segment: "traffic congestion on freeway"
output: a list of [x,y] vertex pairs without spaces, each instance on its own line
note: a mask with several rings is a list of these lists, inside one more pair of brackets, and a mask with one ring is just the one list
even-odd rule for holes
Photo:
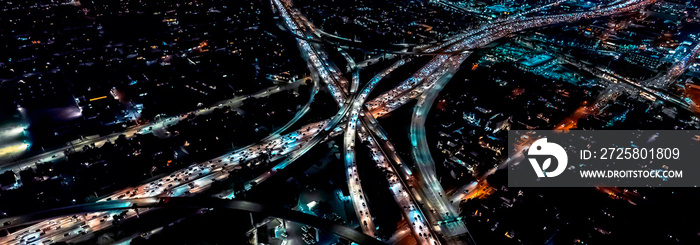
[[[632,103],[617,103],[618,99],[650,100],[653,107],[646,110],[665,114],[655,120],[690,112],[690,117],[677,120],[687,124],[698,123],[694,74],[700,69],[695,63],[700,51],[700,37],[688,35],[695,44],[677,52],[683,56],[656,60],[647,46],[622,57],[609,58],[607,66],[576,60],[573,48],[534,47],[541,44],[530,41],[548,33],[548,28],[561,28],[587,38],[601,38],[584,52],[611,45],[607,37],[622,28],[612,21],[629,21],[681,15],[686,23],[700,22],[686,11],[675,11],[678,6],[655,0],[629,0],[590,2],[568,0],[528,1],[521,6],[507,3],[484,8],[484,13],[455,17],[446,23],[471,25],[451,27],[452,32],[436,35],[442,27],[412,21],[408,26],[392,29],[384,24],[401,22],[394,15],[434,13],[470,14],[479,3],[463,4],[450,1],[428,1],[420,6],[401,7],[372,16],[373,9],[342,2],[338,7],[320,6],[318,12],[310,11],[314,1],[272,0],[233,8],[247,13],[223,17],[229,6],[215,6],[197,11],[230,27],[215,27],[199,35],[151,43],[140,49],[155,53],[175,47],[180,39],[194,55],[133,55],[134,66],[177,66],[185,64],[195,73],[212,73],[185,87],[187,91],[206,97],[230,89],[226,98],[205,108],[197,97],[198,110],[173,113],[105,136],[81,139],[53,150],[26,156],[0,165],[0,187],[8,193],[34,188],[30,194],[38,199],[49,197],[35,183],[54,182],[66,190],[86,177],[87,169],[74,176],[39,174],[46,165],[49,172],[71,171],[59,162],[84,161],[77,164],[94,172],[113,162],[100,161],[101,153],[79,158],[105,146],[124,150],[124,136],[130,147],[140,147],[130,141],[144,135],[157,136],[152,140],[167,139],[174,152],[133,150],[128,156],[150,155],[154,162],[188,159],[175,170],[153,176],[156,165],[151,166],[151,176],[125,186],[113,183],[90,194],[91,202],[125,201],[120,208],[18,224],[7,222],[0,244],[88,244],[106,232],[119,229],[123,220],[139,220],[161,209],[132,207],[131,198],[208,197],[262,201],[294,211],[314,215],[385,243],[420,245],[498,243],[505,240],[513,244],[533,243],[528,229],[495,211],[521,205],[526,194],[496,184],[508,166],[519,166],[534,139],[523,135],[508,152],[503,133],[512,128],[572,130],[584,127],[597,119],[611,117],[605,128],[634,115],[629,108],[618,114],[609,111]],[[246,228],[244,240],[254,244],[355,244],[351,239],[337,237],[338,232],[273,220],[262,210],[263,218],[250,214],[250,220],[232,222],[232,226]],[[204,124],[235,111],[240,118],[270,119],[279,114],[290,114],[291,120],[254,123],[255,143],[239,146],[203,135],[198,141],[184,140],[172,129],[181,123]],[[588,79],[586,84],[542,85],[542,91],[571,99],[574,106],[553,104],[548,96],[532,95],[541,92],[509,79],[500,79],[519,72],[543,77],[556,83],[571,77]],[[218,83],[230,74],[215,74],[228,69],[247,70],[247,75],[229,75],[241,80],[250,79],[265,89],[248,93],[251,89]],[[152,28],[175,28],[191,20],[178,17],[179,9],[150,13],[165,18]],[[345,38],[364,48],[339,46],[327,38],[343,39],[343,25],[361,26],[373,31]],[[545,242],[570,238],[551,223],[561,219],[557,213],[554,218],[535,222],[548,236]],[[402,52],[380,53],[381,45],[364,39],[379,34],[406,47]],[[649,68],[638,76],[618,70],[619,62],[648,66],[649,60],[666,63]],[[143,234],[129,234],[121,239],[130,242],[159,238],[150,233],[167,234],[170,223]],[[516,57],[496,53],[504,43],[535,51]],[[94,5],[71,1],[61,6],[82,9],[84,16],[103,15]],[[266,101],[275,94],[285,94],[282,103],[302,103],[260,114],[277,101]],[[123,86],[112,86],[115,104],[123,94],[147,96],[147,87],[116,93]],[[97,107],[103,97],[88,99],[72,95],[76,106]],[[496,94],[507,90],[502,106],[483,96],[483,87]],[[253,31],[265,37],[268,47],[233,32]],[[491,87],[483,77],[472,80],[468,77],[480,75],[481,69],[495,69],[486,79],[497,80],[498,88]],[[622,199],[634,205],[645,198],[642,194],[610,196],[615,200]],[[365,13],[361,18],[335,17],[334,13],[349,4],[348,14]],[[228,145],[214,154],[206,155],[207,143]],[[271,52],[246,60],[246,49]],[[40,45],[43,41],[19,35],[17,41]],[[603,225],[591,229],[605,236],[613,234]],[[412,45],[403,34],[414,36],[426,42]],[[456,120],[435,123],[436,113],[444,120],[451,112]],[[540,113],[525,111],[541,104],[547,105]],[[446,91],[457,82],[465,92]],[[302,84],[312,86],[309,93],[298,91]],[[203,67],[229,58],[232,63]],[[0,59],[0,70],[14,61]],[[112,30],[114,22],[94,28]],[[21,114],[24,109],[15,103],[11,108]],[[560,212],[558,208],[546,208],[542,213]],[[119,54],[123,45],[109,44]],[[553,71],[585,74],[563,76]],[[609,193],[638,193],[627,189]],[[176,85],[154,82],[153,87]],[[291,53],[298,57],[276,60]],[[391,194],[380,200],[375,193]],[[85,203],[79,196],[71,204]],[[675,44],[658,44],[667,48],[679,46]],[[134,79],[128,86],[142,86]],[[122,58],[109,60],[121,65]],[[100,120],[99,114],[88,120]],[[186,223],[190,216],[178,220]],[[198,2],[192,8],[202,8]]]

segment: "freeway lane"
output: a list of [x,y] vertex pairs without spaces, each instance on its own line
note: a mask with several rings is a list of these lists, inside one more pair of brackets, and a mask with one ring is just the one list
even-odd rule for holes
[[[378,81],[372,83],[368,83],[359,95],[353,96],[359,84],[359,71],[355,69],[353,75],[352,83],[349,90],[346,80],[340,77],[334,65],[326,58],[327,54],[317,47],[315,48],[310,45],[306,44],[304,40],[299,40],[301,51],[306,51],[315,71],[323,77],[330,77],[334,79],[325,79],[333,96],[338,103],[344,101],[341,105],[341,110],[335,115],[327,129],[332,128],[349,113],[350,117],[347,121],[345,129],[344,145],[345,165],[347,181],[354,209],[359,221],[359,225],[365,234],[375,237],[375,226],[369,209],[366,203],[366,197],[363,191],[357,172],[357,166],[355,161],[354,148],[354,142],[355,128],[357,121],[357,115],[363,103],[357,101],[360,97],[363,101]],[[313,26],[304,16],[291,10],[291,3],[287,2],[283,5],[280,1],[272,1],[284,19],[288,19],[287,11],[295,13],[294,20],[286,22],[288,28],[294,30],[300,27],[309,27],[303,29],[312,30],[316,30]],[[306,150],[300,152],[301,154],[294,155],[280,164],[289,164],[306,152]],[[311,142],[306,146],[307,150],[312,147],[323,139],[322,135],[317,135],[316,140]],[[355,68],[355,62],[346,54],[341,52],[348,61],[349,69]],[[314,32],[306,36],[317,34]],[[326,74],[336,74],[332,76]],[[257,184],[259,180],[255,180]]]
[[[366,97],[379,80],[395,68],[392,68],[388,71],[384,71],[379,78],[371,80],[360,95],[362,102],[358,102],[356,98],[353,106],[356,110],[352,113],[346,130],[351,131],[346,137],[345,141],[346,163],[348,172],[350,190],[356,195],[351,195],[356,211],[360,213],[359,217],[361,220],[363,228],[369,234],[374,234],[369,229],[372,224],[365,221],[369,221],[365,206],[364,200],[356,200],[364,198],[364,195],[360,195],[361,187],[359,180],[356,176],[356,166],[352,167],[354,161],[354,132],[358,115]],[[409,210],[403,215],[409,220],[413,220],[415,237],[422,244],[438,244],[437,238],[433,234],[428,223],[423,223],[423,218],[416,214],[420,212],[420,208],[414,204],[406,202],[408,195],[404,192],[403,197],[395,198],[401,205],[402,201],[405,207],[411,206],[413,210]],[[325,59],[326,55],[321,50],[313,49],[308,45],[304,45],[303,40],[300,40],[302,49],[306,49],[317,71],[323,78],[325,74],[331,74],[335,73],[331,65],[327,65],[330,61]],[[337,102],[344,101],[343,95],[348,91],[346,83],[338,82],[343,80],[335,78],[336,79],[327,79],[330,90]],[[288,1],[283,8],[281,2],[275,0],[275,4],[284,17],[284,11],[290,11],[291,4]],[[353,78],[353,87],[358,85],[356,73]],[[304,20],[306,20],[297,13],[294,18]],[[296,22],[292,20],[288,20],[287,26]],[[308,23],[303,23],[298,26],[312,26]],[[294,30],[299,28],[293,26],[288,28]],[[352,176],[356,177],[354,182]],[[322,58],[313,59],[319,56]],[[330,71],[324,70],[325,69],[330,69]],[[349,102],[353,100],[345,100]],[[354,87],[349,90],[354,90]],[[430,237],[425,235],[430,234]]]
[[[357,173],[357,166],[355,154],[355,141],[356,127],[358,124],[358,115],[362,112],[362,107],[367,97],[382,78],[407,62],[407,60],[401,59],[388,68],[376,75],[365,85],[360,94],[358,94],[354,100],[350,116],[351,117],[346,128],[344,138],[344,144],[345,166],[348,186],[357,216],[360,220],[360,225],[364,232],[370,236],[374,236],[375,225],[374,225],[371,214],[368,207],[365,203],[366,197],[365,192],[363,192],[361,182]],[[353,86],[356,86],[357,80],[353,80]]]
[[127,136],[128,139],[136,134],[144,134],[156,131],[161,131],[169,125],[175,124],[181,120],[185,119],[186,115],[193,113],[196,115],[205,115],[210,113],[216,108],[221,108],[227,106],[233,108],[239,107],[247,98],[263,98],[279,92],[291,89],[295,89],[307,79],[303,78],[293,83],[283,85],[277,88],[268,88],[249,95],[237,96],[228,100],[221,101],[210,107],[189,112],[141,125],[133,126],[128,128],[123,132],[119,132],[74,143],[70,146],[67,146],[31,157],[12,162],[4,162],[0,163],[0,172],[4,172],[10,170],[15,171],[19,171],[30,167],[34,167],[37,162],[46,162],[64,158],[64,151],[73,148],[77,151],[81,150],[83,146],[94,144],[99,147],[106,142],[113,142],[122,134]]
[[355,139],[356,127],[358,120],[358,114],[361,109],[362,103],[356,100],[355,101],[352,106],[349,120],[345,129],[343,146],[345,167],[346,171],[346,176],[348,187],[356,214],[360,222],[360,226],[364,233],[373,237],[375,236],[375,232],[376,227],[368,207],[366,204],[366,196],[362,189],[362,187],[357,170],[357,166],[355,154]]
[[383,116],[411,100],[417,97],[439,79],[431,76],[439,76],[446,73],[447,67],[459,67],[464,59],[455,59],[455,56],[465,54],[457,52],[471,50],[482,47],[498,39],[523,30],[557,24],[623,13],[640,8],[656,1],[654,0],[632,0],[604,8],[599,8],[592,11],[567,14],[558,14],[554,15],[523,18],[511,18],[491,23],[458,36],[465,38],[449,39],[450,46],[444,44],[427,50],[429,51],[455,53],[450,55],[446,54],[438,55],[411,77],[393,89],[384,93],[366,104],[375,116]]
[[[140,198],[164,196],[190,196],[208,189],[213,181],[225,179],[231,170],[239,167],[241,162],[256,158],[266,151],[273,152],[272,160],[281,159],[287,155],[298,151],[307,142],[311,141],[314,135],[326,126],[326,121],[318,123],[313,123],[305,126],[300,130],[281,136],[272,136],[269,141],[243,148],[209,161],[193,165],[188,168],[177,171],[169,176],[163,177],[139,186],[127,188],[99,200],[98,202],[128,198]],[[81,218],[65,217],[44,221],[17,231],[5,237],[0,237],[0,244],[15,244],[21,240],[25,240],[37,236],[36,242],[51,238],[53,242],[62,241],[68,241],[79,238],[84,234],[110,227],[113,215],[120,214],[115,211],[103,213],[94,213],[88,214]],[[136,212],[126,212],[126,218],[136,217]],[[140,210],[144,213],[148,210]]]
[[361,94],[357,95],[356,92],[359,85],[359,70],[356,68],[354,60],[345,52],[341,52],[348,61],[348,68],[353,70],[352,76],[353,76],[350,93],[355,95],[350,113],[350,118],[347,122],[344,133],[343,149],[346,174],[346,180],[355,212],[359,220],[359,225],[365,234],[375,237],[376,226],[373,221],[373,217],[366,202],[367,198],[363,190],[357,169],[357,165],[355,153],[355,139],[356,127],[358,120],[358,116],[365,99],[373,87],[370,82],[366,85]]
[[445,77],[419,98],[418,102],[414,108],[410,129],[410,138],[412,149],[412,154],[416,165],[419,170],[417,174],[420,178],[422,192],[425,193],[424,198],[430,207],[437,212],[437,219],[432,220],[440,225],[442,231],[449,237],[455,237],[463,235],[468,235],[468,240],[470,244],[475,244],[471,235],[468,231],[466,225],[462,222],[458,211],[454,205],[448,201],[447,196],[438,179],[435,170],[435,164],[429,150],[425,129],[425,122],[434,101],[450,78]]
[[[337,68],[329,59],[327,54],[319,49],[313,47],[310,43],[303,39],[297,37],[297,42],[301,49],[301,52],[307,60],[311,62],[315,70],[327,85],[332,95],[338,104],[342,104],[347,97],[348,89],[348,83],[347,79],[343,78],[341,73]],[[309,22],[300,14],[291,9],[291,2],[278,0],[271,0],[272,4],[280,15],[288,29],[296,36],[311,37],[315,34],[313,25]]]
[[234,200],[228,200],[205,198],[180,198],[167,197],[163,198],[143,198],[102,202],[78,205],[48,210],[32,214],[22,216],[0,219],[2,223],[10,222],[14,225],[2,226],[6,228],[39,220],[46,220],[62,216],[75,215],[87,212],[118,212],[126,209],[166,207],[197,208],[205,207],[210,208],[217,208],[260,213],[313,226],[322,229],[359,244],[378,245],[383,243],[371,237],[365,235],[350,228],[335,224],[322,218],[300,212],[278,207],[248,201]]
[[394,166],[390,163],[386,154],[379,146],[378,143],[363,126],[358,133],[360,137],[364,142],[368,142],[368,146],[372,156],[376,163],[378,168],[385,170],[390,190],[396,202],[402,209],[402,216],[408,221],[410,228],[419,244],[437,245],[440,244],[438,237],[434,233],[419,206],[409,193],[409,187],[401,177],[396,173]]

